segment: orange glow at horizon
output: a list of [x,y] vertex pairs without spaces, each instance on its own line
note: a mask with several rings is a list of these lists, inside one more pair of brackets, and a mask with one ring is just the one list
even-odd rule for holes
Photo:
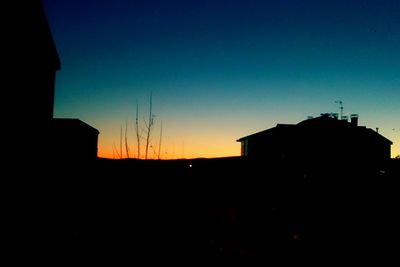
[[[231,156],[240,156],[240,144],[234,140],[226,142],[222,142],[207,140],[203,137],[197,142],[168,142],[163,142],[159,158],[158,155],[159,149],[158,144],[149,148],[148,159],[182,159],[205,158],[230,157]],[[98,152],[98,157],[102,158],[119,159],[119,149],[116,143],[108,141],[100,142],[99,139]],[[137,158],[137,147],[132,144],[132,139],[129,147],[129,158]],[[399,146],[394,142],[391,148],[391,158],[394,158],[399,155]],[[145,145],[141,143],[141,159],[145,159]],[[122,146],[123,154],[123,158],[127,158],[125,150],[125,145],[123,142]]]
[[[207,149],[203,149],[187,151],[187,148],[175,148],[175,152],[173,146],[169,145],[169,151],[168,148],[162,149],[159,159],[182,159],[205,158],[216,158],[221,157],[240,156],[240,147],[234,147],[232,148],[228,147],[224,150],[219,149],[217,150]],[[120,155],[119,151],[114,150],[110,149],[102,149],[100,146],[98,152],[98,157],[102,158],[119,159]],[[158,159],[158,152],[150,151],[148,154],[148,159]],[[129,152],[129,158],[137,158],[137,152],[132,150],[130,147]],[[139,159],[144,159],[145,155],[144,146]],[[123,154],[122,158],[127,158],[124,146],[122,155]]]
[[[208,140],[204,137],[197,140],[194,138],[186,138],[182,141],[170,140],[162,140],[161,152],[159,151],[158,140],[154,145],[150,145],[148,151],[148,159],[180,159],[187,158],[185,159],[198,158],[210,158],[236,156],[240,156],[240,143],[236,142],[236,140],[232,140],[224,141],[222,137]],[[121,148],[118,138],[118,143],[107,140],[102,141],[99,137],[98,153],[98,157],[116,159],[120,158],[120,152]],[[133,139],[131,139],[128,144],[129,150],[129,158],[137,158],[137,145],[135,144]],[[145,159],[145,143],[143,142],[140,147],[140,158]],[[122,158],[127,158],[127,157],[124,141],[122,144]]]
[[[234,122],[243,120],[237,119],[227,122],[219,118],[216,122],[211,119],[205,120],[200,118],[194,122],[186,120],[177,122],[172,119],[165,119],[169,122],[164,124],[162,139],[161,151],[159,151],[160,127],[160,123],[156,122],[155,126],[152,132],[148,154],[148,159],[152,159],[211,158],[219,157],[240,156],[240,143],[235,140],[244,136],[275,126],[274,123],[260,127],[255,123],[248,125],[244,125]],[[125,150],[124,136],[121,138],[120,126],[124,123],[119,123],[116,118],[105,121],[97,126],[100,131],[98,143],[98,157],[116,159],[120,158],[120,141],[122,138],[122,158],[127,158]],[[400,154],[400,147],[397,132],[391,131],[386,131],[382,130],[381,134],[393,142],[391,149],[391,157],[394,158]],[[131,123],[128,127],[128,143],[130,158],[137,158],[137,147],[134,127]],[[140,148],[140,159],[145,159],[145,141],[144,136],[142,136]]]

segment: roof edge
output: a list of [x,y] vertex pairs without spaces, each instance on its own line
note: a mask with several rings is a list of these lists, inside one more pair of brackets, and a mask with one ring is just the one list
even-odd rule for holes
[[89,128],[94,131],[98,134],[100,133],[98,129],[95,128],[83,121],[77,118],[53,118],[53,121],[74,121],[84,126],[85,127]]

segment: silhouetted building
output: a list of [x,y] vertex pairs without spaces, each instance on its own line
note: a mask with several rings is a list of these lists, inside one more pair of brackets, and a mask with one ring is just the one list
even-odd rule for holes
[[358,126],[358,116],[353,114],[349,123],[346,118],[339,119],[331,114],[321,114],[321,116],[316,118],[311,118],[294,125],[288,124],[279,124],[275,127],[247,136],[241,138],[236,141],[241,142],[241,155],[252,158],[261,159],[282,160],[306,162],[332,162],[332,164],[338,164],[347,165],[351,164],[351,160],[381,161],[390,159],[390,151],[392,142],[375,131],[364,126]]
[[99,131],[96,129],[78,119],[64,119],[58,118],[53,120],[52,131],[52,153],[51,157],[55,160],[62,159],[70,160],[87,161],[93,160],[97,158],[98,138]]
[[61,64],[45,14],[40,0],[32,0],[28,1],[7,1],[7,13],[11,19],[7,20],[2,41],[7,46],[4,50],[5,66],[3,93],[3,107],[7,106],[4,117],[10,130],[7,139],[9,146],[7,156],[16,159],[27,158],[31,161],[34,154],[36,159],[44,157],[48,154],[48,146],[47,141],[50,137],[49,135],[53,113],[55,82],[55,76]]
[[8,67],[11,72],[10,78],[12,82],[8,83],[7,91],[13,95],[9,98],[19,107],[10,109],[11,126],[13,134],[10,139],[15,147],[11,151],[11,156],[22,157],[22,152],[35,155],[34,159],[45,159],[50,160],[60,158],[68,158],[87,159],[97,157],[97,141],[99,132],[81,121],[74,119],[53,119],[56,73],[60,69],[61,63],[41,0],[30,0],[21,2],[17,1],[12,7],[11,13],[13,17],[12,24],[12,34],[5,40],[15,42],[11,55],[13,59]]
[[53,117],[53,113],[55,82],[56,71],[60,69],[61,62],[49,27],[47,19],[42,6],[42,1],[37,0],[18,2],[18,10],[13,15],[14,29],[18,44],[18,53],[15,58],[14,67],[18,67],[14,71],[13,83],[10,85],[18,95],[20,111],[34,120],[36,124],[44,122],[48,124]]

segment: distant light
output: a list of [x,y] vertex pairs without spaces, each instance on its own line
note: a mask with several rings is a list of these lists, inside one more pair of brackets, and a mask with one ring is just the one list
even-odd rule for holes
[[189,164],[189,168],[192,168],[194,166],[191,164]]
[[300,240],[300,236],[296,234],[295,233],[292,237],[292,240]]

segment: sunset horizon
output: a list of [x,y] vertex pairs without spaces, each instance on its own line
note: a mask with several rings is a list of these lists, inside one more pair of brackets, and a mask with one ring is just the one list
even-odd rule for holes
[[[339,262],[374,258],[391,262],[399,258],[391,244],[398,234],[399,221],[396,212],[399,201],[397,181],[400,176],[400,0],[278,0],[21,0],[6,8],[12,16],[11,29],[4,32],[7,45],[5,101],[7,108],[4,118],[5,146],[5,180],[11,182],[6,224],[11,226],[12,245],[23,243],[23,261],[104,264],[131,264],[200,266],[296,265],[306,265],[317,260],[316,255]],[[341,244],[340,252],[326,248],[335,243]]]
[[[55,91],[54,118],[78,118],[99,130],[98,157],[120,158],[121,126],[125,136],[126,124],[131,158],[137,149],[135,133],[136,108],[138,104],[141,142],[145,144],[144,125],[149,113],[149,95],[153,93],[154,124],[150,140],[149,157],[161,159],[240,156],[240,145],[235,141],[242,136],[274,127],[279,123],[295,124],[307,118],[328,112],[339,112],[338,101],[342,101],[345,115],[360,114],[360,124],[375,130],[393,142],[391,158],[400,155],[400,134],[399,117],[400,81],[398,73],[400,54],[397,48],[400,43],[397,13],[400,9],[398,2],[390,0],[378,5],[375,1],[339,1],[331,2],[312,0],[300,3],[293,1],[204,1],[197,3],[176,0],[166,1],[102,1],[94,3],[88,0],[76,1],[44,1],[44,6],[61,61],[61,68],[57,73]],[[159,147],[161,121],[163,126],[161,151]]]

